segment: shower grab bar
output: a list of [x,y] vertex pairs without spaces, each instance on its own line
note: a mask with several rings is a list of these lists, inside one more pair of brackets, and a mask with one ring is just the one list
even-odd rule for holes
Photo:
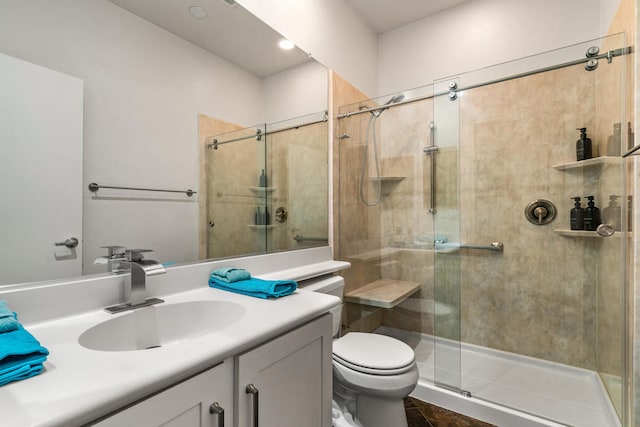
[[504,244],[501,242],[493,242],[489,245],[458,244],[454,243],[445,243],[435,242],[435,249],[460,249],[483,250],[490,251],[500,253],[504,253]]
[[297,235],[292,238],[297,242],[306,241],[328,241],[328,238],[318,237],[306,237],[301,235]]
[[434,136],[435,130],[435,126],[433,121],[429,122],[430,144],[429,146],[424,148],[423,151],[425,154],[430,155],[430,207],[428,213],[433,215],[437,213],[436,204],[436,174],[435,167],[436,165],[435,154],[439,149],[435,144],[435,140]]
[[101,188],[129,190],[147,191],[162,192],[179,193],[183,193],[190,197],[198,193],[190,189],[184,190],[174,190],[158,189],[142,188],[132,187],[110,186],[100,185],[94,182],[88,185],[88,189],[92,192],[97,192]]

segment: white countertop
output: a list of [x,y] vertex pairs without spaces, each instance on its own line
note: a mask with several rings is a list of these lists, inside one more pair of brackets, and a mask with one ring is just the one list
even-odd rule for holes
[[80,334],[96,324],[127,313],[113,315],[100,310],[38,323],[24,325],[50,352],[43,374],[25,380],[12,383],[0,388],[0,425],[15,426],[72,426],[85,424],[187,377],[270,339],[329,311],[339,300],[333,296],[301,291],[289,296],[273,300],[265,300],[231,293],[207,287],[170,295],[151,295],[164,299],[166,303],[213,300],[226,300],[242,304],[248,310],[242,319],[215,332],[159,348],[136,351],[97,351],[84,348],[77,342]]

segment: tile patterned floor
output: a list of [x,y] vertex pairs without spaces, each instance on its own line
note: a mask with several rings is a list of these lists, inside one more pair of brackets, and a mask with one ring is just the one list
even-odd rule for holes
[[408,396],[404,401],[408,424],[408,427],[496,427],[496,426],[453,412],[445,409],[419,400]]

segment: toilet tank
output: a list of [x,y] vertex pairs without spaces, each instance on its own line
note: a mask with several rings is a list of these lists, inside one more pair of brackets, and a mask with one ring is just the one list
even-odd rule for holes
[[[342,302],[343,297],[344,285],[344,280],[341,276],[333,275],[326,275],[320,277],[306,280],[298,283],[298,289],[302,291],[310,291],[333,295],[339,297]],[[340,303],[330,310],[333,316],[333,336],[337,336],[340,330],[342,310],[342,303]]]

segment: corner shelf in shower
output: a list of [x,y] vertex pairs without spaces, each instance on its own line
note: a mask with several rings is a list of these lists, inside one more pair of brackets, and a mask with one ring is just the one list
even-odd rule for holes
[[257,230],[260,229],[266,229],[268,230],[276,228],[276,225],[258,225],[248,224],[247,226],[251,229]]
[[587,168],[592,167],[601,167],[605,165],[612,164],[619,164],[621,161],[621,157],[607,156],[600,157],[596,157],[591,159],[585,160],[558,164],[551,166],[555,169],[560,171],[569,170],[574,170]]
[[344,300],[347,302],[383,308],[392,308],[400,303],[419,290],[421,284],[414,282],[393,280],[389,279],[379,279],[355,290],[349,292],[344,295]]
[[276,189],[275,187],[249,187],[249,190],[258,195],[263,194],[269,194],[273,193]]

